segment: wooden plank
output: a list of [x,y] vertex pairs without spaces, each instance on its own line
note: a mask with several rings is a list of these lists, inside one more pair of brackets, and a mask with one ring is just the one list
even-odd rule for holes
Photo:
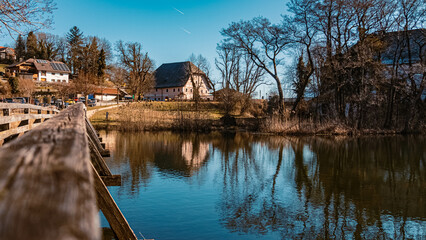
[[110,176],[101,176],[102,181],[103,181],[106,186],[121,186],[121,175],[112,175]]
[[130,227],[127,221],[120,210],[110,194],[107,188],[99,175],[93,165],[92,165],[94,176],[95,187],[97,194],[97,198],[98,206],[103,213],[106,218],[111,226],[112,229],[118,238],[120,240],[130,240],[134,239],[137,240],[137,238],[133,231]]
[[93,127],[88,119],[86,119],[86,127],[88,135],[93,142],[96,147],[101,154],[105,152],[105,150],[98,138],[97,134]]
[[56,107],[44,107],[36,105],[30,104],[11,103],[10,103],[0,103],[0,109],[29,109],[42,110],[58,112],[60,111],[55,108]]
[[8,130],[0,132],[0,140],[2,140],[8,138],[8,137],[13,135],[18,134],[25,132],[29,130],[29,125],[25,125],[27,126],[15,127],[17,128],[12,128]]
[[18,240],[39,239],[100,239],[98,208],[96,206],[93,176],[93,168],[91,164],[85,129],[84,108],[83,104],[77,104],[60,113],[55,117],[29,132],[20,138],[4,145],[0,150],[0,239],[14,239]]
[[112,176],[112,174],[109,168],[105,162],[103,158],[94,144],[92,140],[88,135],[87,137],[89,145],[91,161],[98,173],[102,176]]
[[50,118],[51,118],[56,115],[50,114],[24,114],[20,115],[4,116],[0,118],[0,124],[4,124],[13,122],[17,122],[25,120],[33,119]]

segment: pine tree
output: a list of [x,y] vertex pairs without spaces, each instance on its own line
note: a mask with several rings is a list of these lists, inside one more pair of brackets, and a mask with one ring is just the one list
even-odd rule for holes
[[24,60],[24,59],[26,55],[26,45],[23,39],[21,34],[19,34],[15,45],[15,49],[16,59],[18,62]]
[[17,77],[10,77],[8,80],[8,82],[10,86],[11,92],[12,94],[16,94],[19,93],[19,82]]
[[99,54],[98,63],[97,62],[98,69],[97,76],[101,79],[102,79],[105,73],[106,65],[106,58],[104,49],[102,48]]
[[39,51],[38,50],[38,43],[36,35],[32,32],[29,32],[27,38],[27,40],[26,44],[27,50],[26,54],[27,58],[32,58],[37,57]]
[[83,32],[77,27],[75,26],[70,29],[69,33],[66,34],[66,38],[68,42],[69,46],[68,55],[68,63],[73,73],[76,74],[81,67],[81,63],[80,61],[82,52],[81,51],[83,43]]

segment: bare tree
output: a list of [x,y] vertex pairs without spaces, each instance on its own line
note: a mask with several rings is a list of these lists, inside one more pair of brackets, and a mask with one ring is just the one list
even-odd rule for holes
[[278,111],[282,118],[284,115],[284,97],[279,70],[279,66],[282,62],[285,49],[291,42],[285,29],[286,26],[273,24],[267,19],[262,17],[258,17],[248,21],[241,21],[237,23],[233,23],[227,28],[222,30],[221,33],[224,37],[227,37],[229,41],[233,46],[249,55],[254,64],[263,69],[275,80],[277,89],[279,96],[279,107]]
[[118,41],[116,45],[117,49],[119,55],[120,63],[125,70],[128,71],[128,77],[127,81],[130,88],[133,94],[137,95],[139,100],[142,94],[150,90],[154,85],[154,80],[152,74],[154,70],[154,62],[149,58],[148,53],[142,52],[142,47],[140,43],[134,42],[123,43],[122,41]]
[[86,106],[88,104],[87,97],[88,95],[93,93],[95,90],[95,84],[94,86],[95,79],[93,79],[94,75],[85,73],[86,72],[81,72],[77,75],[79,76],[73,80],[70,87],[75,94],[82,94],[85,98],[85,102]]
[[259,86],[266,83],[264,76],[265,72],[264,69],[255,64],[249,55],[242,51],[225,42],[223,42],[217,47],[217,51],[219,58],[216,58],[215,62],[217,69],[221,72],[222,82],[222,90],[220,98],[221,98],[225,105],[225,113],[229,114],[238,102],[241,104],[241,113],[244,113],[248,108],[256,90]]
[[231,90],[231,83],[234,78],[235,73],[239,62],[240,54],[237,48],[236,49],[233,45],[226,41],[223,41],[217,45],[217,52],[218,56],[215,61],[216,68],[220,71],[221,75],[221,84],[222,90],[219,95],[216,91],[214,96],[220,100],[221,100],[225,114],[228,115],[232,112],[236,105],[237,101],[234,91]]
[[27,97],[28,97],[29,101],[30,103],[32,98],[35,91],[35,85],[34,81],[30,78],[21,78],[20,76],[19,81],[19,91],[22,96]]
[[0,10],[0,34],[8,34],[11,36],[17,33],[22,34],[22,30],[33,29],[38,29],[49,26],[51,24],[52,18],[51,14],[56,7],[53,0],[39,0],[35,1],[31,0],[2,0]]
[[314,66],[312,49],[317,31],[313,26],[315,19],[313,15],[315,3],[315,0],[291,0],[288,5],[289,11],[293,13],[293,18],[284,17],[284,20],[292,23],[290,30],[294,42],[299,44],[303,47],[302,52],[306,53],[307,65],[305,66],[300,64],[303,60],[303,53],[299,61],[297,72],[298,74],[296,85],[296,99],[292,108],[291,115],[295,114],[299,103],[304,96],[306,87],[308,86],[310,79],[314,72]]

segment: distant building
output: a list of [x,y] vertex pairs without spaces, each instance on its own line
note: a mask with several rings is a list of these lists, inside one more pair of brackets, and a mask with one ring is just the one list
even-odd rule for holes
[[208,82],[207,75],[192,63],[188,61],[186,62],[182,62],[162,64],[154,73],[155,87],[148,93],[144,95],[145,99],[161,101],[178,99],[185,100],[192,100],[194,93],[194,84],[198,89],[201,99],[209,100],[213,100],[213,96],[210,92],[211,88]]
[[57,61],[51,61],[39,59],[32,59],[32,58],[25,61],[7,66],[7,71],[13,76],[19,75],[20,77],[32,79],[38,82],[61,83],[69,83],[69,75],[71,72],[67,65],[61,62]]
[[[396,71],[399,77],[408,81],[410,74],[417,88],[420,89],[425,75],[426,63],[426,29],[416,29],[414,30],[410,30],[406,32],[401,31],[385,33],[381,35],[380,39],[384,44],[384,49],[378,53],[378,57],[386,67],[385,73],[388,78],[392,78],[392,72]],[[425,88],[420,96],[423,101],[426,97],[426,89]],[[412,85],[409,82],[407,86]]]
[[14,61],[16,59],[15,50],[12,48],[0,46],[0,61],[8,60],[9,61]]
[[115,100],[117,97],[118,94],[120,97],[124,97],[128,93],[122,89],[119,89],[111,87],[96,87],[94,91],[94,97],[99,101],[108,101]]

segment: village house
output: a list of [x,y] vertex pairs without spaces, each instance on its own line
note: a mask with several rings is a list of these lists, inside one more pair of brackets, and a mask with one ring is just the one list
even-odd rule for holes
[[155,86],[151,91],[144,95],[144,98],[148,100],[164,101],[171,100],[192,100],[194,95],[194,89],[198,89],[201,99],[208,100],[213,100],[213,96],[210,92],[211,88],[208,82],[207,75],[192,63],[188,61],[187,62],[167,63],[160,66],[154,73]]
[[95,99],[99,101],[107,101],[116,100],[117,96],[122,97],[126,96],[127,94],[127,92],[122,89],[118,88],[110,87],[104,87],[100,86],[95,88],[93,94]]
[[15,50],[12,48],[0,46],[0,61],[3,62],[4,60],[9,61],[14,61],[16,58],[15,54]]
[[38,82],[59,83],[69,83],[69,75],[71,72],[67,65],[61,62],[57,61],[51,61],[39,59],[34,59],[32,58],[25,61],[13,64],[6,67],[7,71],[14,77],[19,76],[24,78],[31,79]]

